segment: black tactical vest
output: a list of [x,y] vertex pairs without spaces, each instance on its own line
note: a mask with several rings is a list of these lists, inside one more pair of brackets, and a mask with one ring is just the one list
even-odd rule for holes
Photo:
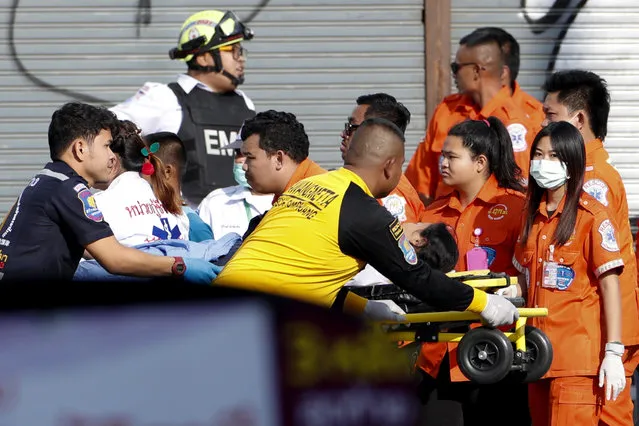
[[187,153],[187,169],[182,184],[183,195],[190,203],[198,205],[203,198],[214,189],[236,185],[232,172],[234,151],[223,148],[227,145],[235,141],[237,133],[244,120],[255,116],[255,112],[248,107],[243,96],[235,92],[222,94],[209,92],[196,86],[188,95],[177,82],[167,85],[175,94],[183,112],[181,124],[178,135],[184,143]]

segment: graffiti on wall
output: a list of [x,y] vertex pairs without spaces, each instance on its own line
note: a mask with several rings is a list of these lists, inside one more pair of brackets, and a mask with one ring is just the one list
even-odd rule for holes
[[[86,93],[82,93],[54,84],[50,83],[39,77],[33,72],[25,64],[21,58],[17,48],[16,39],[16,29],[19,24],[18,19],[21,3],[24,7],[24,1],[18,0],[11,0],[12,3],[9,10],[9,17],[7,43],[9,50],[9,54],[17,69],[18,73],[30,81],[34,86],[63,95],[71,99],[86,102],[102,104],[108,104],[112,102]],[[151,0],[138,0],[136,4],[130,5],[132,13],[132,24],[135,28],[135,35],[137,39],[142,38],[142,29],[152,25],[152,4]],[[244,16],[238,15],[243,22],[248,23],[252,22],[261,11],[266,8],[271,0],[259,0]]]
[[582,9],[589,0],[520,0],[520,5],[525,20],[533,34],[552,40],[554,44],[548,62],[546,69],[546,73],[552,73],[556,68],[557,57],[559,56],[563,42],[571,27]]

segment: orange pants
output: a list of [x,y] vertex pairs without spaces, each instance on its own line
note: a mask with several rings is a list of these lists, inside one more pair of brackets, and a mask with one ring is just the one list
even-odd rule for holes
[[625,388],[615,401],[605,401],[605,387],[601,388],[598,385],[598,377],[588,376],[543,379],[529,385],[529,403],[533,426],[566,426],[570,425],[581,426],[633,426],[633,403],[630,396],[630,382],[627,383]]

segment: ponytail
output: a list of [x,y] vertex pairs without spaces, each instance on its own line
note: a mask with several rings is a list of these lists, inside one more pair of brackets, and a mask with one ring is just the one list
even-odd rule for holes
[[166,178],[166,169],[162,160],[157,156],[152,153],[149,153],[148,160],[153,169],[150,175],[151,185],[154,193],[163,206],[166,211],[173,214],[178,215],[182,213],[181,202],[180,196],[176,192],[174,188],[169,184]]
[[151,186],[156,197],[160,201],[167,212],[178,215],[182,213],[180,194],[171,186],[166,178],[165,166],[161,159],[153,154],[159,150],[159,143],[153,143],[148,147],[140,135],[140,130],[133,122],[126,120],[122,120],[117,130],[113,136],[113,141],[111,145],[111,150],[118,155],[123,170],[137,172],[150,177],[151,182]]
[[490,171],[495,177],[500,187],[507,188],[522,192],[526,191],[521,183],[522,177],[522,170],[515,162],[511,137],[503,123],[497,118],[492,116],[487,118],[490,128],[496,136],[497,147],[494,151],[494,159],[490,159]]
[[521,170],[515,162],[510,135],[500,120],[492,116],[485,120],[467,120],[457,124],[449,130],[448,135],[458,137],[462,140],[462,145],[469,150],[473,158],[483,154],[488,160],[490,174],[494,175],[500,187],[524,192],[524,188],[521,182]]

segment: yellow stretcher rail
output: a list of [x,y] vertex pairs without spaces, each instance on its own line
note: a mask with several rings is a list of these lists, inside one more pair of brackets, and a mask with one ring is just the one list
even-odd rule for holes
[[[479,314],[466,311],[464,312],[450,311],[440,312],[419,313],[409,314],[405,315],[405,320],[400,323],[419,323],[438,322],[469,321],[480,320]],[[519,308],[518,310],[521,317],[531,318],[534,317],[544,317],[548,316],[548,308]],[[397,324],[401,322],[393,322]]]
[[[399,322],[393,322],[389,321],[383,323],[390,324],[407,324],[448,322],[463,321],[480,321],[480,317],[477,313],[467,312],[447,311],[449,312],[442,312],[407,314],[405,321]],[[520,317],[516,322],[514,331],[504,333],[509,340],[515,343],[516,349],[526,351],[525,336],[525,329],[527,318],[548,316],[548,312],[547,308],[518,308]],[[393,341],[416,341],[416,331],[392,331],[388,333],[389,339]],[[458,333],[438,332],[436,342],[458,342],[464,337],[465,333]]]

